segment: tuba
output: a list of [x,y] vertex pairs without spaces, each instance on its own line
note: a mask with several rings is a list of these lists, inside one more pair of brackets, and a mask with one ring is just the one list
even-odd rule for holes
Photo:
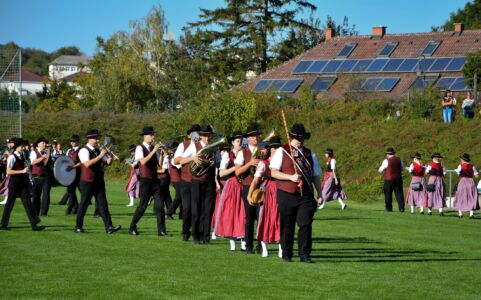
[[209,169],[215,161],[215,152],[219,146],[227,144],[227,140],[225,137],[221,137],[216,141],[212,143],[201,149],[197,154],[201,160],[200,164],[196,164],[193,160],[190,164],[190,168],[189,171],[192,176],[199,177],[207,173]]

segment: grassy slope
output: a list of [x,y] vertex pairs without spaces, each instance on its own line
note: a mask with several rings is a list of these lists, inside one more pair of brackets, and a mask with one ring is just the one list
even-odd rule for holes
[[[329,298],[453,298],[472,299],[479,298],[478,271],[481,266],[481,250],[479,246],[479,220],[458,219],[450,212],[446,217],[383,213],[381,204],[351,204],[347,211],[341,212],[337,203],[329,203],[326,209],[317,213],[314,225],[313,266],[294,262],[288,265],[277,258],[274,244],[269,258],[228,252],[228,242],[223,239],[215,240],[211,246],[198,246],[180,241],[180,220],[168,221],[168,228],[173,237],[160,238],[155,235],[155,219],[149,214],[139,224],[142,236],[132,237],[124,230],[110,237],[103,232],[101,220],[92,218],[93,208],[89,209],[85,226],[87,233],[83,235],[73,234],[74,216],[64,216],[65,207],[55,205],[64,189],[54,188],[50,216],[41,222],[49,227],[45,232],[30,232],[22,206],[18,201],[11,219],[12,231],[0,233],[0,267],[2,276],[0,287],[2,298],[193,298],[242,298],[290,298],[294,297]],[[109,181],[107,191],[114,223],[127,227],[134,209],[125,207],[127,200],[123,193],[124,181]]]

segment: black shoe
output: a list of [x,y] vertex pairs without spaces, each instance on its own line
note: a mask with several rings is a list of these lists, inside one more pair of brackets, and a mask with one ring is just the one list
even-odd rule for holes
[[189,235],[183,234],[182,239],[182,241],[187,242],[189,239]]
[[74,231],[76,233],[84,233],[85,232],[83,228],[75,228]]
[[440,215],[439,216],[443,217],[444,215],[444,213],[442,212],[438,214]]
[[123,227],[120,225],[116,225],[118,226],[110,226],[110,227],[106,229],[106,233],[108,234],[112,234],[120,230]]
[[8,231],[10,229],[6,226],[2,226],[1,225],[0,230],[4,231]]
[[392,209],[385,209],[385,212],[392,212]]
[[65,205],[68,203],[66,202],[59,201],[57,204],[60,205]]
[[474,215],[470,215],[472,216],[469,216],[469,219],[475,219]]
[[167,215],[166,218],[168,220],[174,220],[173,216],[171,215]]
[[404,209],[400,209],[399,211],[400,213],[404,213],[405,210]]
[[292,262],[292,259],[289,257],[282,257],[282,260],[285,262]]
[[311,259],[309,258],[311,257],[300,257],[300,261],[303,263],[309,263],[307,264],[313,263]]
[[420,212],[421,215],[424,215],[424,212]]
[[245,251],[246,254],[253,254],[251,255],[255,254],[252,248],[247,248]]
[[428,216],[432,215],[432,212],[428,212],[427,215],[430,215]]
[[129,229],[129,231],[128,231],[130,235],[137,236],[139,235],[139,231],[138,233],[137,229]]
[[256,247],[256,253],[258,254],[262,254],[262,247],[259,243]]
[[193,242],[195,245],[199,245],[200,243],[200,241],[196,239],[195,238]]
[[158,236],[169,236],[167,232],[163,231],[160,231],[158,234]]
[[72,210],[72,215],[76,215],[77,214],[77,210],[75,209]]
[[412,215],[416,214],[414,212],[410,212],[411,216]]
[[210,246],[210,241],[209,240],[205,240],[204,243],[204,245],[208,246],[209,244]]
[[42,231],[47,227],[43,226],[40,226],[34,225],[36,226],[32,226],[32,231]]

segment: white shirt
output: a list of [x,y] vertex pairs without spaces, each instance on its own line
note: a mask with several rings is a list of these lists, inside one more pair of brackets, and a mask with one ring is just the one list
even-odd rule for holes
[[169,168],[170,164],[170,159],[168,155],[166,156],[164,156],[162,164],[161,169],[165,169],[167,170]]
[[330,166],[332,171],[333,169],[333,172],[336,168],[336,161],[333,157],[330,161]]
[[[234,161],[234,164],[237,165],[244,165],[245,161],[244,158],[243,151],[239,151],[239,152],[236,157]],[[255,149],[257,149],[257,146],[248,145],[249,149],[252,152],[250,153],[254,153]]]
[[219,168],[219,170],[226,170],[229,163],[230,157],[230,153],[227,151],[225,151],[222,156]]
[[[89,150],[95,151],[95,148],[89,144],[86,144],[85,148],[84,148],[80,149],[79,154],[79,159],[82,164],[90,160],[90,154],[88,150],[86,148],[91,149]],[[105,155],[102,160],[103,162],[107,162],[108,158],[109,160],[109,155]]]
[[[281,147],[277,148],[272,158],[271,157],[269,168],[271,169],[275,169],[280,170],[282,166],[282,161],[285,150]],[[312,153],[313,166],[313,176],[316,177],[320,175],[322,171],[317,158],[316,154],[314,152],[310,152]],[[301,148],[299,148],[300,152],[304,151],[302,146]]]
[[254,176],[259,178],[263,176],[265,173],[267,165],[263,162],[265,161],[260,161],[256,168],[256,170]]
[[[181,156],[183,158],[187,158],[195,156],[197,154],[197,150],[195,144],[196,143],[191,143],[184,152]],[[200,141],[200,143],[203,149],[206,145],[203,141]]]
[[[387,169],[388,165],[388,161],[386,158],[382,163],[379,169],[379,173],[382,173]],[[404,167],[403,161],[401,159],[401,169],[405,168]]]
[[[7,169],[12,169],[14,167],[16,159],[14,155],[9,155],[7,159]],[[22,155],[22,153],[17,151],[15,151],[14,154],[21,159]]]
[[[139,161],[143,159],[144,157],[143,149],[140,145],[136,147],[134,158],[135,161]],[[152,151],[153,147],[150,147],[152,146],[144,142],[142,144],[149,152]]]
[[[175,153],[174,154],[174,159],[181,157],[184,152],[184,143],[180,143],[177,148]],[[181,165],[179,164],[174,164],[173,161],[175,160],[172,160],[172,166],[173,166],[179,169],[181,168]]]
[[471,107],[475,104],[475,103],[474,99],[464,99],[463,104],[462,102],[462,106],[463,110],[466,106]]
[[[461,169],[461,165],[458,165],[457,169],[455,169],[455,172],[459,175],[460,175]],[[477,169],[473,166],[473,170],[474,176],[478,177],[478,173]]]
[[30,162],[32,162],[40,157],[39,155],[38,157],[35,150],[37,150],[42,156],[42,152],[46,153],[45,152],[45,150],[39,150],[37,147],[34,151],[33,149],[30,153],[30,157],[29,155]]

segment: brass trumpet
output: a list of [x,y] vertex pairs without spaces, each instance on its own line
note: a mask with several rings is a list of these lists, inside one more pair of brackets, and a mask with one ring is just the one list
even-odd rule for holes
[[100,147],[100,151],[104,150],[105,149],[108,155],[109,155],[115,160],[120,160],[118,156],[113,152],[111,148],[113,147],[112,143],[108,143]]
[[156,142],[154,148],[155,146],[159,147],[159,150],[160,154],[166,154],[170,157],[172,157],[174,156],[174,152],[168,147],[166,145],[159,141],[160,142]]

